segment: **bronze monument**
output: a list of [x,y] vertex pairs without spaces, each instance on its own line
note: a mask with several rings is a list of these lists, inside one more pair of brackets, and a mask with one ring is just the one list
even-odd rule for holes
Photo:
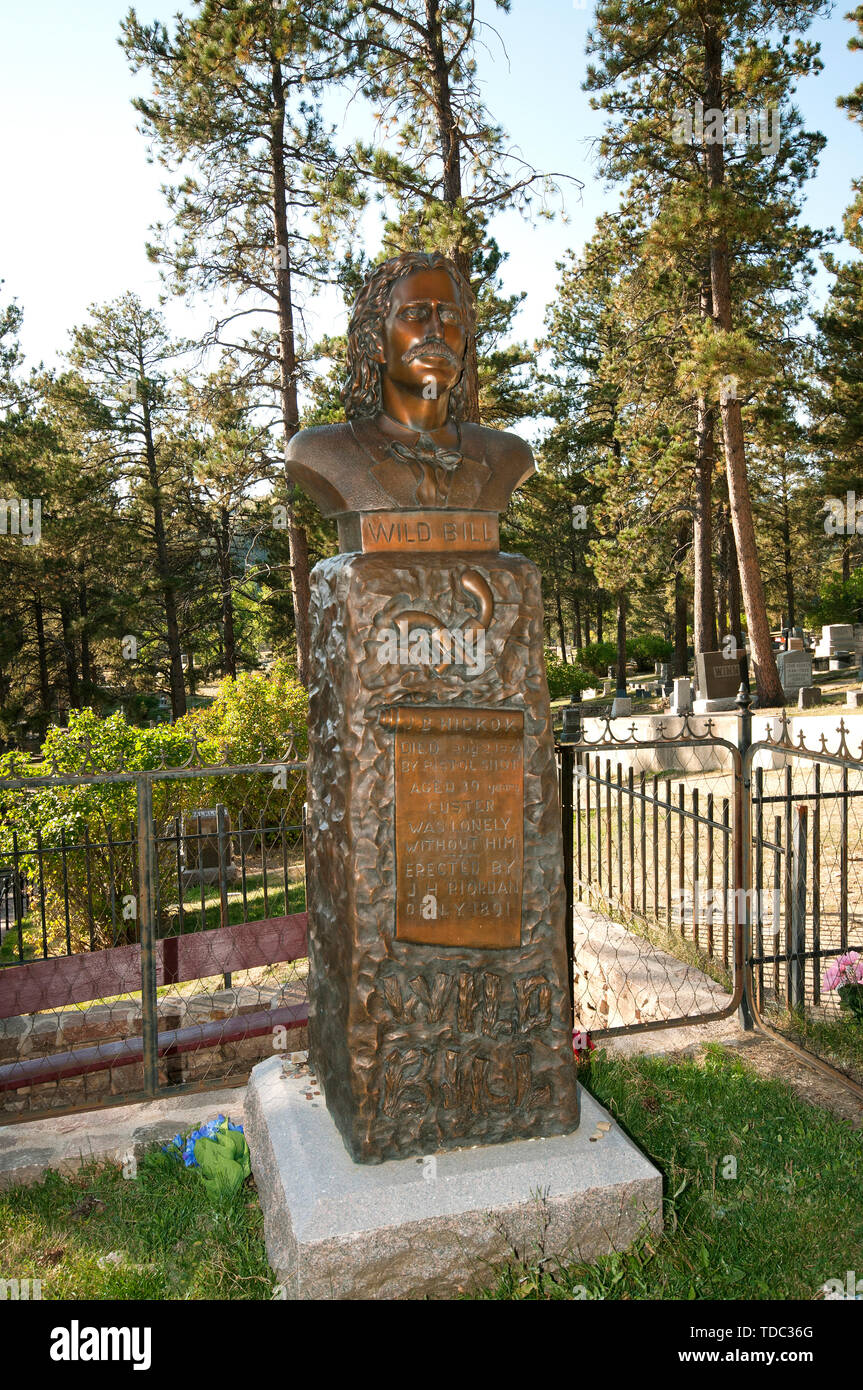
[[459,381],[476,314],[470,289],[452,263],[440,254],[408,253],[378,266],[357,298],[348,334],[347,423],[303,431],[291,441],[287,466],[292,477],[338,525],[342,554],[318,564],[312,574],[308,842],[311,1053],[328,1107],[354,1160],[368,1162],[468,1145],[566,1133],[579,1123],[566,969],[561,835],[549,703],[543,663],[541,580],[527,559],[499,552],[498,517],[514,489],[535,470],[530,448],[517,436],[462,421]]

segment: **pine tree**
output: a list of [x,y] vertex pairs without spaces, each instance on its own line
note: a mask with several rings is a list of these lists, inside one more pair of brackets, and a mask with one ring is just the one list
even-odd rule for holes
[[[359,63],[359,84],[375,113],[377,137],[373,144],[357,144],[356,164],[375,181],[393,210],[384,230],[385,253],[391,256],[405,250],[443,250],[472,284],[478,299],[478,344],[471,344],[465,370],[465,418],[498,424],[508,417],[508,409],[499,414],[489,398],[490,375],[496,363],[477,361],[485,337],[499,336],[501,316],[508,327],[517,303],[501,298],[494,285],[501,253],[487,232],[490,217],[510,207],[527,214],[537,205],[548,216],[559,176],[540,173],[516,154],[483,102],[477,55],[483,25],[477,17],[474,0],[361,0],[341,6],[340,29]],[[510,370],[525,353],[518,351],[496,364]],[[511,0],[493,0],[497,9],[507,13]]]
[[[191,165],[193,170],[165,188],[172,223],[158,226],[152,255],[166,264],[170,287],[181,293],[190,287],[236,293],[242,302],[216,322],[210,339],[243,353],[255,384],[268,383],[278,391],[284,447],[299,428],[298,386],[305,370],[305,353],[298,331],[299,306],[305,293],[333,275],[333,247],[337,226],[361,200],[345,163],[340,164],[316,100],[321,88],[344,72],[341,35],[325,43],[335,7],[284,0],[197,0],[193,17],[177,15],[172,34],[162,23],[142,24],[132,9],[124,22],[122,43],[134,71],[145,67],[153,82],[152,96],[135,100],[143,128],[168,170]],[[308,538],[296,521],[293,484],[288,483],[288,532],[300,679],[307,680],[309,579]],[[257,330],[236,343],[226,337],[241,318],[258,312],[275,320],[275,332]]]
[[[599,5],[588,48],[597,60],[589,69],[587,87],[603,93],[595,102],[610,115],[601,150],[605,172],[626,182],[629,204],[637,199],[648,230],[642,253],[670,266],[690,283],[690,376],[697,389],[696,431],[699,441],[697,566],[702,571],[708,562],[710,412],[715,411],[721,424],[730,508],[760,703],[781,704],[782,692],[774,660],[756,543],[744,439],[742,401],[773,376],[776,367],[769,340],[752,306],[799,292],[799,277],[808,271],[808,254],[820,238],[797,222],[799,188],[814,166],[822,137],[806,134],[788,98],[797,77],[818,68],[816,45],[790,39],[790,29],[804,29],[823,7],[816,1],[780,6],[765,0],[738,0],[734,4],[692,1],[663,12],[641,0],[610,0]],[[712,626],[709,605],[702,608],[698,623],[704,632]]]

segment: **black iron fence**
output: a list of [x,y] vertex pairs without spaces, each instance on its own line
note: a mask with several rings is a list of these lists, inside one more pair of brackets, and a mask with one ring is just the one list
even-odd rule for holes
[[747,696],[731,721],[733,738],[719,736],[711,719],[666,719],[651,727],[604,717],[583,722],[577,705],[567,711],[567,729],[559,749],[561,798],[569,900],[568,937],[573,963],[575,1024],[598,1036],[722,1019],[741,1005],[741,1014],[857,1083],[863,1082],[863,1027],[841,1003],[834,966],[863,955],[863,761],[848,748],[844,721],[837,721],[833,753],[822,733],[818,752],[808,749],[785,717],[766,718],[755,742]]
[[193,752],[187,766],[130,772],[126,770],[4,777],[1,784],[0,848],[7,866],[0,962],[0,1119],[8,1121],[42,1113],[153,1096],[159,1092],[243,1081],[252,1063],[276,1047],[302,1046],[307,1010],[306,973],[305,868],[302,823],[306,767],[287,753],[282,761],[230,766],[203,766]]

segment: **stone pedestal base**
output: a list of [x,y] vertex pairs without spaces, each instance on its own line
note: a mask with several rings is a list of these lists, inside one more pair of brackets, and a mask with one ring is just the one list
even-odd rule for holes
[[572,1134],[462,1149],[369,1165],[353,1163],[321,1097],[303,1076],[284,1076],[282,1059],[275,1056],[253,1069],[246,1097],[246,1130],[254,1175],[264,1212],[266,1245],[271,1266],[288,1299],[319,1300],[449,1297],[491,1284],[494,1267],[517,1257],[536,1258],[541,1240],[544,1256],[574,1263],[628,1247],[643,1228],[661,1231],[662,1176],[590,1095],[581,1091],[582,1125]]
[[696,698],[693,703],[693,713],[697,715],[703,715],[718,712],[734,711],[736,707],[736,697],[731,696],[719,698]]

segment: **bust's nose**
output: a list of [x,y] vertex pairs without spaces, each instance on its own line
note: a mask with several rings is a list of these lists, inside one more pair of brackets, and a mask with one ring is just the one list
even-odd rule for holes
[[430,317],[427,326],[429,330],[426,336],[444,340],[445,338],[443,322],[440,317],[439,305],[432,304]]

